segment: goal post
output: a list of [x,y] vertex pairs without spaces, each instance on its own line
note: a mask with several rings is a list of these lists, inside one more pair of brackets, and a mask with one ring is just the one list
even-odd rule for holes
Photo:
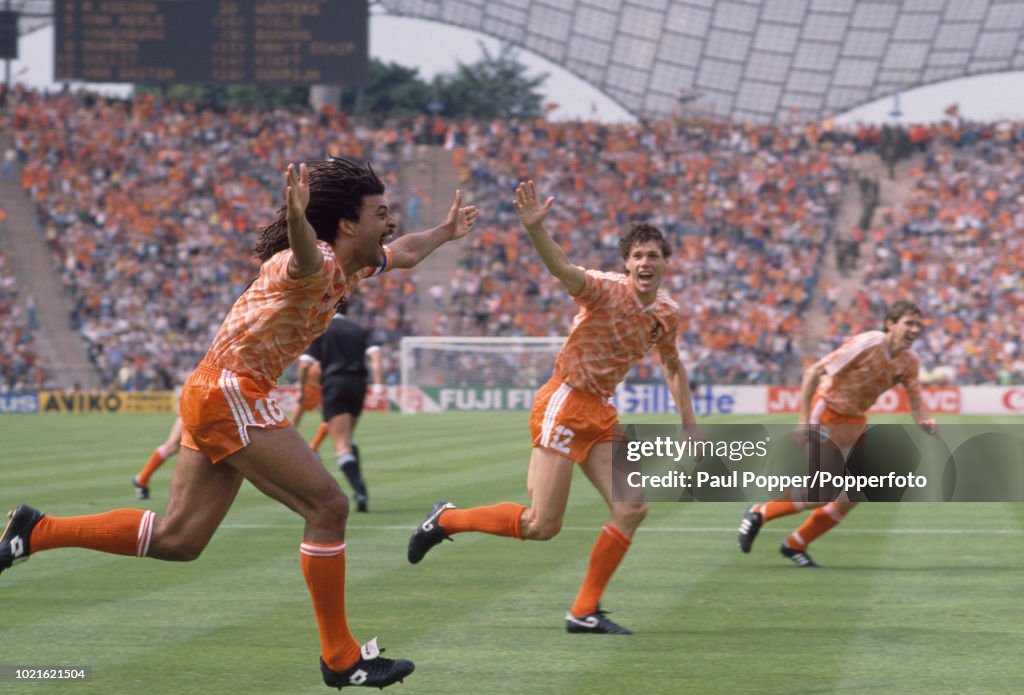
[[463,410],[527,410],[533,394],[551,375],[557,353],[566,337],[464,337],[456,336],[424,337],[402,337],[400,344],[401,386],[398,399],[402,413],[439,412],[456,405]]

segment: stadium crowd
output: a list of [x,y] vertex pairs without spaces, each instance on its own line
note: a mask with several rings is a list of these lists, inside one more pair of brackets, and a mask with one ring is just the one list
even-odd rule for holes
[[16,276],[10,264],[10,256],[0,248],[0,393],[17,392],[49,387],[49,376],[41,362],[37,351],[34,331],[39,328],[34,302],[31,297],[21,296]]
[[[400,189],[400,166],[416,143],[444,143],[452,152],[466,197],[486,212],[446,285],[420,287],[415,274],[394,273],[362,286],[350,303],[349,316],[369,327],[376,342],[385,345],[387,382],[398,382],[398,341],[403,335],[564,336],[576,307],[542,270],[510,203],[516,182],[528,177],[557,201],[549,226],[553,237],[582,266],[611,270],[621,267],[617,237],[632,220],[646,220],[666,230],[674,250],[664,288],[685,308],[680,347],[693,379],[700,383],[783,383],[800,369],[804,309],[816,291],[830,313],[830,344],[871,325],[885,303],[912,296],[931,316],[930,330],[918,348],[927,369],[958,383],[1007,383],[1023,377],[1021,244],[1010,231],[1024,222],[1024,203],[1017,195],[1024,129],[949,123],[896,135],[927,160],[907,205],[877,208],[869,231],[872,255],[861,260],[867,284],[849,307],[837,304],[834,287],[818,281],[823,253],[830,252],[842,184],[854,175],[856,153],[879,148],[883,133],[871,127],[842,131],[805,123],[770,126],[664,121],[617,125],[519,120],[451,121],[439,117],[378,119],[304,110],[213,110],[141,96],[128,100],[16,91],[9,100],[9,127],[24,189],[38,207],[39,223],[74,306],[73,323],[86,339],[105,386],[131,389],[174,388],[203,355],[224,312],[259,270],[251,253],[262,210],[273,209],[281,198],[281,173],[288,162],[339,154],[371,160],[387,184],[390,202],[412,224],[422,225],[423,194]],[[47,378],[36,362],[28,316],[0,256],[0,321],[4,330],[0,388],[40,384]],[[451,377],[455,383],[493,383],[480,363],[467,361]],[[628,377],[634,381],[658,380],[654,364],[644,361]],[[432,325],[418,326],[415,317],[421,301],[437,309]]]
[[1024,125],[963,124],[934,127],[927,140],[923,169],[913,173],[916,182],[908,200],[901,204],[880,209],[870,233],[874,253],[864,264],[865,285],[850,305],[834,308],[829,333],[831,347],[843,336],[876,327],[884,305],[901,298],[913,298],[927,314],[927,331],[914,348],[921,359],[925,379],[934,383],[986,384],[1012,384],[1024,381],[1024,347],[1021,336],[1024,325],[1024,251],[1018,230],[1024,227],[1024,200],[1019,189],[1024,165]]
[[[643,219],[659,226],[669,235],[674,251],[665,288],[687,311],[680,344],[693,379],[703,383],[781,383],[788,367],[800,364],[797,340],[802,329],[801,313],[815,286],[820,259],[838,205],[841,188],[850,167],[853,145],[807,126],[680,125],[669,121],[609,127],[593,123],[551,123],[540,121],[455,123],[456,136],[450,137],[463,184],[489,212],[485,223],[465,250],[449,286],[451,307],[433,328],[435,334],[540,336],[565,334],[576,308],[541,269],[511,206],[511,192],[520,178],[535,177],[540,191],[558,199],[549,227],[555,240],[582,266],[607,270],[622,268],[616,240],[630,222]],[[642,364],[629,377],[632,381],[657,378],[650,364]]]
[[[283,110],[219,112],[140,97],[129,101],[68,94],[46,95],[22,92],[13,110],[13,129],[24,189],[38,207],[39,220],[64,284],[74,300],[73,322],[85,338],[105,386],[129,389],[172,388],[199,362],[228,307],[259,271],[252,253],[257,228],[271,220],[260,219],[255,211],[274,209],[282,198],[282,172],[288,162],[340,154],[372,160],[388,186],[391,204],[400,209],[397,160],[400,130],[364,121],[350,123],[345,115]],[[386,276],[352,302],[352,315],[372,328],[380,340],[393,341],[401,334],[415,331],[408,309],[419,295],[413,278],[406,273]],[[393,301],[399,292],[406,301]]]

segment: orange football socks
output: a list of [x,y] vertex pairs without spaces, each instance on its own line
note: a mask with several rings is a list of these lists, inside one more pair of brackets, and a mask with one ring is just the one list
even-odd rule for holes
[[833,501],[824,506],[816,509],[809,518],[785,540],[787,546],[794,549],[805,550],[807,545],[842,521],[846,516]]
[[772,520],[772,519],[797,513],[805,509],[807,505],[803,502],[768,502],[755,507],[755,511],[761,513],[765,522]]
[[329,668],[336,671],[342,671],[353,665],[360,658],[360,647],[349,630],[345,609],[345,543],[327,544],[303,542],[300,546],[302,571],[311,597],[319,629],[322,657]]
[[138,484],[144,486],[148,486],[148,482],[153,473],[164,463],[166,459],[162,454],[160,449],[155,449],[143,469],[136,477]]
[[597,610],[598,604],[606,586],[631,544],[630,538],[613,526],[605,524],[591,552],[587,574],[571,609],[572,616],[582,617]]
[[504,502],[497,504],[467,509],[447,509],[440,515],[438,522],[447,534],[451,534],[473,531],[487,533],[493,535],[522,538],[520,527],[521,516],[526,507],[515,503]]
[[45,514],[32,531],[30,548],[33,552],[65,547],[85,548],[113,554],[143,557],[148,553],[155,515],[152,511],[137,509],[119,509],[99,514],[71,517],[53,517]]
[[328,426],[326,422],[322,422],[319,426],[309,446],[315,451],[317,451],[328,433]]

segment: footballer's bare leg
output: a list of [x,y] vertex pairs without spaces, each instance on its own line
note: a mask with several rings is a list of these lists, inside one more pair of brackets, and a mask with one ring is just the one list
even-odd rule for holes
[[154,528],[149,550],[149,557],[165,560],[187,561],[196,559],[207,545],[235,499],[243,478],[240,473],[226,462],[214,465],[207,456],[193,449],[182,447],[172,480],[169,500],[165,513],[154,520]]
[[229,458],[227,462],[264,494],[280,502],[297,513],[305,520],[304,541],[315,543],[331,543],[343,540],[349,507],[347,498],[334,478],[293,426],[268,430],[249,428],[251,444]]
[[412,662],[379,658],[375,639],[367,643],[362,660],[359,645],[348,627],[345,605],[346,546],[345,529],[349,506],[347,498],[334,478],[293,426],[269,430],[250,429],[251,444],[227,461],[259,490],[299,514],[305,521],[303,539],[299,547],[302,572],[308,588],[318,625],[321,644],[321,670],[326,684],[334,686],[353,684],[360,667],[370,675],[364,684],[389,684],[409,674],[414,668]]
[[630,539],[646,516],[648,509],[647,503],[643,500],[642,488],[623,488],[626,494],[631,495],[632,499],[615,500],[613,496],[613,443],[608,441],[595,444],[591,449],[586,461],[582,467],[585,474],[604,499],[610,510],[609,523]]
[[566,617],[566,630],[571,633],[612,634],[622,635],[631,634],[630,630],[610,620],[600,608],[600,600],[605,588],[620,564],[632,542],[632,538],[647,513],[647,505],[639,491],[630,490],[631,498],[616,500],[613,494],[612,442],[601,442],[592,447],[583,466],[584,473],[603,497],[610,510],[608,520],[600,530],[590,555],[586,574],[571,608]]
[[520,531],[522,539],[535,540],[548,540],[559,534],[567,506],[574,465],[571,460],[548,449],[534,447],[531,454],[527,478],[527,487],[531,502],[530,506],[522,512],[520,519]]
[[537,447],[532,450],[527,479],[527,485],[531,500],[529,508],[514,502],[504,502],[460,510],[447,501],[437,502],[410,537],[407,556],[410,563],[418,564],[428,551],[453,535],[466,532],[479,532],[528,540],[549,540],[560,531],[566,508],[574,464],[568,459],[554,452]]
[[197,451],[182,447],[175,470],[168,507],[163,516],[157,516],[153,511],[135,508],[116,509],[96,514],[71,517],[47,516],[23,504],[12,516],[12,524],[0,539],[0,571],[36,552],[67,547],[84,548],[112,554],[181,561],[196,559],[209,542],[237,494],[242,479],[239,473],[227,465],[214,466],[207,457]]

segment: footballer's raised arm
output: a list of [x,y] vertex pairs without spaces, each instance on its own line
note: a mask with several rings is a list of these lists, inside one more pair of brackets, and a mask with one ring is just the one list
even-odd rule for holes
[[323,266],[324,259],[317,245],[316,233],[306,218],[305,213],[310,197],[307,165],[303,163],[299,165],[297,176],[294,164],[289,164],[286,171],[286,190],[287,228],[288,242],[293,254],[288,265],[288,274],[293,278],[301,278],[316,272]]
[[543,224],[554,203],[554,197],[549,197],[542,205],[538,198],[535,183],[530,180],[519,184],[516,190],[514,204],[521,223],[528,233],[531,242],[538,252],[548,271],[558,279],[573,296],[582,292],[585,282],[585,274],[582,268],[571,263],[562,248],[551,239]]
[[479,210],[474,205],[462,206],[462,190],[456,190],[454,201],[444,222],[431,230],[404,235],[389,245],[392,255],[391,268],[413,268],[443,244],[463,238],[472,230],[479,216]]

